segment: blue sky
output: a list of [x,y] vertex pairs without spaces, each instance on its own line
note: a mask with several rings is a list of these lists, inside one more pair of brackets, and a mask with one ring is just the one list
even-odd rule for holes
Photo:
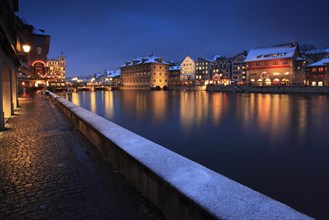
[[19,11],[17,15],[23,18],[26,22],[46,31],[51,37],[49,58],[56,58],[63,51],[67,59],[67,76],[86,75],[98,72],[102,72],[106,69],[115,69],[134,57],[145,56],[153,53],[167,60],[181,61],[187,54],[193,58],[202,57],[208,58],[215,54],[220,54],[224,56],[232,56],[242,51],[257,47],[267,46],[294,41],[313,44],[319,48],[329,47],[329,1],[269,1],[241,1],[237,0],[229,1],[175,1],[171,0],[153,1],[148,1],[62,0],[19,0]]

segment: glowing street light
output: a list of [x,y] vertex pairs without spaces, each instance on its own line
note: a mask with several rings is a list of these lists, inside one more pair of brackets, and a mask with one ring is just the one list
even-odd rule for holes
[[31,48],[31,46],[27,44],[25,44],[21,47],[23,47],[23,51],[26,53],[29,53]]

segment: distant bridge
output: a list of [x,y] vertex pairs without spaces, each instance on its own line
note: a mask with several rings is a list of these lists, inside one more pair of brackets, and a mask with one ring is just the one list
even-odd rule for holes
[[81,91],[105,91],[118,90],[119,88],[119,86],[102,85],[85,85],[83,86],[77,86],[72,89],[76,92]]

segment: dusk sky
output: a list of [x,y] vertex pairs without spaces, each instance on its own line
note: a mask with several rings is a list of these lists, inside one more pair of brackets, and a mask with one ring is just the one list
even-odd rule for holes
[[136,1],[74,0],[19,0],[19,11],[17,15],[37,28],[44,29],[51,37],[49,58],[55,58],[60,55],[62,50],[67,58],[67,77],[87,75],[98,72],[102,72],[106,69],[117,69],[127,61],[137,57],[149,55],[153,53],[166,59],[180,62],[187,54],[193,58],[202,57],[209,58],[215,54],[231,57],[240,52],[254,48],[296,41],[301,44],[308,43],[312,44],[319,48],[329,47],[329,1],[319,1],[315,0],[305,1],[241,1],[237,0],[229,1],[174,1],[170,0],[154,1]]

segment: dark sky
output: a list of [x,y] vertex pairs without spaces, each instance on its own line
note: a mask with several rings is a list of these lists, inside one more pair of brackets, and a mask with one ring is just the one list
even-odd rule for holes
[[106,69],[116,69],[127,61],[140,56],[146,56],[152,53],[167,60],[181,61],[187,54],[193,58],[202,57],[210,58],[213,54],[220,54],[224,56],[232,56],[244,50],[294,41],[312,44],[319,48],[329,47],[329,1],[319,1],[315,0],[305,1],[272,1],[268,0],[246,1],[235,0],[231,1],[175,1],[171,0],[153,1],[136,1],[74,0],[19,0],[19,10],[18,15],[28,23],[45,30],[51,37],[49,58],[56,58],[63,51],[67,59],[67,76],[86,75],[98,72],[102,72]]

